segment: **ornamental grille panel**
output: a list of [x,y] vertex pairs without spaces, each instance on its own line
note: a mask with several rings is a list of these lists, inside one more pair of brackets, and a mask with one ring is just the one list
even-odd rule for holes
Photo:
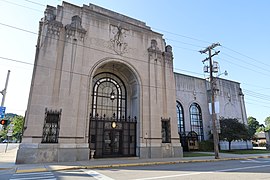
[[137,120],[135,116],[134,118],[128,117],[126,118],[123,116],[117,119],[115,114],[113,117],[107,117],[104,115],[100,118],[98,114],[95,116],[90,115],[90,133],[89,141],[91,150],[95,150],[95,158],[105,157],[128,156],[136,156],[136,130]]
[[43,129],[42,139],[42,143],[58,143],[58,139],[59,135],[60,124],[61,110],[60,111],[54,110],[56,111],[51,110],[47,110],[47,107],[45,110],[45,117]]
[[166,119],[167,118],[161,118],[161,127],[162,125],[161,129],[162,139],[162,143],[170,143],[171,141],[171,131],[170,118]]

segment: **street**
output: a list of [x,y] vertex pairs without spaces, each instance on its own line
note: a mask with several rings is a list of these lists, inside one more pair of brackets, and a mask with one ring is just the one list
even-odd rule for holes
[[1,174],[1,179],[19,180],[36,179],[55,179],[68,180],[79,179],[83,180],[86,179],[123,180],[132,179],[143,180],[166,179],[174,180],[175,179],[204,180],[217,179],[221,180],[242,179],[251,179],[255,180],[264,179],[270,179],[270,159],[264,158],[257,159],[240,160],[226,161],[209,162],[191,163],[182,163],[166,165],[141,166],[127,167],[115,168],[93,169],[82,169],[61,171],[43,172],[20,173],[10,172],[5,174]]

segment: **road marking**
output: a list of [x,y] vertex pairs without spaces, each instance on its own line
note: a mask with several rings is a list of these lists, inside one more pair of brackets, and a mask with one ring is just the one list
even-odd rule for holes
[[270,165],[260,165],[258,166],[251,166],[238,168],[234,168],[221,170],[213,171],[216,172],[225,172],[239,170],[252,169],[256,168],[269,167]]
[[92,170],[82,169],[80,169],[89,175],[96,179],[109,180],[115,180],[109,177],[104,175]]
[[40,172],[36,173],[21,173],[13,174],[12,178],[9,180],[31,180],[35,179],[33,180],[41,179],[46,180],[44,179],[49,180],[56,180],[56,178],[53,173],[49,172]]
[[27,180],[38,179],[49,180],[46,178],[55,179],[56,179],[55,176],[45,176],[47,177],[41,176],[40,177],[38,176],[36,177],[31,177],[21,178],[9,179],[12,180]]
[[239,161],[242,163],[269,163],[270,161],[266,161],[264,160],[260,161],[251,159],[249,159],[245,161]]
[[236,168],[226,169],[213,171],[205,172],[197,172],[182,174],[169,175],[165,176],[151,177],[147,178],[143,178],[135,179],[136,180],[146,180],[159,179],[163,179],[176,177],[187,176],[194,175],[210,173],[221,172],[226,172],[238,170],[253,169],[255,168],[270,167],[270,165],[262,165],[258,166],[252,166],[246,167]]
[[144,180],[159,179],[163,179],[175,177],[187,176],[191,175],[195,175],[200,174],[207,173],[209,172],[196,172],[192,173],[180,174],[173,175],[163,176],[154,177],[144,178],[134,179],[137,180]]
[[29,175],[33,175],[46,174],[53,174],[50,172],[39,172],[35,173],[19,173],[13,174],[13,176],[17,176],[26,175],[24,176]]

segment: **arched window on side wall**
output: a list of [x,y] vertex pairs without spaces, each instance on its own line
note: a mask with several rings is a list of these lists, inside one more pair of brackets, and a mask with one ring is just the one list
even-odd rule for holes
[[194,104],[191,104],[190,109],[190,115],[191,131],[192,131],[196,132],[198,136],[198,140],[200,141],[204,140],[203,125],[202,118],[202,114],[200,106],[196,103],[192,103]]
[[176,109],[177,115],[178,129],[178,133],[181,134],[185,134],[185,130],[184,117],[184,113],[182,105],[181,106],[180,102],[176,101]]

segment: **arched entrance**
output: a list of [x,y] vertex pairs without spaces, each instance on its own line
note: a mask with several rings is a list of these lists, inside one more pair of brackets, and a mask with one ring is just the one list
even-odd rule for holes
[[95,151],[95,157],[107,157],[130,156],[136,156],[137,131],[138,109],[138,99],[139,95],[138,91],[139,87],[136,78],[130,69],[124,64],[117,62],[110,62],[101,66],[97,69],[92,81],[92,88],[91,97],[92,101],[91,106],[89,137],[90,149]]

